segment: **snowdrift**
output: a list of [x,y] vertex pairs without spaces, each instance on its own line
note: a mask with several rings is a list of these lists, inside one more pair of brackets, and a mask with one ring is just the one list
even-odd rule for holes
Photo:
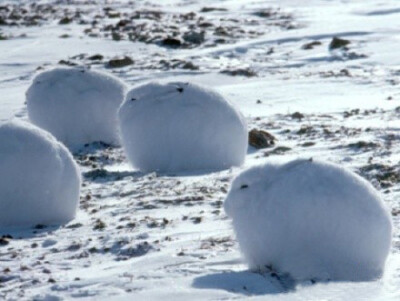
[[226,100],[218,93],[200,86],[189,83],[176,82],[167,84],[150,83],[131,90],[128,94],[119,112],[119,119],[123,145],[128,158],[133,166],[143,171],[153,171],[170,172],[215,169],[223,169],[242,164],[247,150],[248,136],[246,122],[242,115]]
[[322,280],[371,280],[379,277],[383,274],[384,265],[390,249],[392,228],[391,217],[377,191],[368,182],[352,172],[334,164],[308,160],[297,160],[281,165],[268,164],[251,168],[241,174],[235,179],[225,202],[225,211],[233,220],[234,229],[242,251],[250,267],[254,269],[268,267],[280,272],[289,274],[297,280],[317,279]]
[[30,124],[18,121],[0,124],[0,227],[15,226],[29,226],[39,224],[58,224],[67,222],[74,218],[78,204],[81,180],[79,170],[69,151],[50,134]]
[[29,119],[36,125],[50,132],[68,147],[72,149],[78,148],[84,144],[99,141],[113,145],[118,145],[119,141],[117,117],[117,111],[124,99],[125,93],[125,86],[120,80],[107,74],[89,70],[70,68],[57,68],[42,73],[35,77],[26,94]]

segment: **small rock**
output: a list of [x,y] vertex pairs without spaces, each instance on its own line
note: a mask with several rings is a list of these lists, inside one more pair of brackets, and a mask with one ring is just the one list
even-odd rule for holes
[[248,68],[244,69],[238,68],[240,69],[230,70],[225,70],[221,71],[221,73],[226,74],[233,76],[238,76],[253,77],[257,76],[257,73],[254,71]]
[[339,75],[340,76],[344,76],[351,77],[350,71],[347,69],[341,69]]
[[60,19],[59,23],[60,25],[64,25],[69,24],[73,21],[72,18],[66,17],[62,17],[64,18]]
[[307,43],[302,46],[301,48],[304,50],[308,50],[312,49],[316,46],[319,46],[323,44],[319,41],[313,41],[308,43]]
[[351,148],[359,148],[357,149],[365,148],[367,149],[376,148],[380,146],[379,144],[371,141],[371,142],[362,141],[358,141],[358,142],[348,144],[348,147]]
[[82,246],[78,243],[74,243],[72,244],[65,250],[69,251],[73,252],[71,251],[76,251],[80,249],[81,247]]
[[10,243],[10,239],[9,239],[5,237],[1,237],[0,240],[0,246],[4,246],[9,244]]
[[301,120],[305,117],[304,116],[303,114],[299,112],[296,112],[292,114],[291,117],[292,119],[296,119]]
[[269,18],[273,17],[277,15],[277,11],[274,10],[269,8],[269,9],[262,10],[254,13],[254,15],[255,15],[259,17],[265,18]]
[[252,129],[249,133],[249,144],[254,147],[258,149],[266,148],[275,145],[276,138],[274,136],[267,132],[262,130]]
[[306,142],[300,145],[303,147],[308,147],[313,146],[317,143],[313,142],[309,141],[310,142]]
[[192,217],[191,219],[194,224],[198,224],[202,222],[203,218],[201,217]]
[[121,34],[117,32],[112,32],[112,40],[116,41],[120,41],[122,38]]
[[177,48],[181,46],[182,44],[181,40],[174,38],[170,37],[166,37],[168,38],[163,39],[161,43],[164,47],[165,46],[173,48]]
[[227,9],[225,8],[209,7],[204,7],[199,11],[205,13],[209,12],[218,11],[227,11]]
[[297,132],[298,135],[303,135],[307,134],[308,135],[314,132],[315,131],[313,127],[311,126],[303,125]]
[[291,148],[283,146],[279,146],[281,147],[277,147],[272,150],[268,152],[266,152],[265,151],[264,156],[267,157],[271,155],[280,155],[286,152],[291,150]]
[[199,66],[195,65],[191,62],[187,62],[183,64],[181,68],[183,69],[194,70],[199,70]]
[[102,221],[103,220],[97,219],[93,228],[93,230],[103,230],[106,228],[106,224]]
[[116,11],[110,10],[108,10],[107,13],[107,17],[110,18],[118,18],[120,17],[120,13]]
[[103,58],[103,55],[99,54],[94,54],[96,55],[93,55],[89,57],[88,56],[88,60],[103,60],[104,56]]
[[184,41],[188,43],[195,44],[202,44],[205,40],[205,33],[204,31],[200,32],[190,31],[191,32],[186,32],[183,36]]
[[61,65],[72,66],[77,66],[77,64],[73,62],[66,60],[61,60],[57,63]]
[[75,229],[83,226],[83,224],[81,223],[76,223],[68,225],[67,224],[66,228],[71,229]]
[[115,58],[111,59],[108,63],[108,67],[113,68],[121,68],[130,65],[131,65],[135,62],[130,58],[131,57],[125,56],[121,58]]
[[213,27],[214,25],[212,23],[208,22],[202,22],[198,24],[199,27],[206,28]]
[[329,45],[329,50],[332,50],[340,48],[344,48],[351,43],[349,40],[342,39],[337,37],[333,37],[333,38]]

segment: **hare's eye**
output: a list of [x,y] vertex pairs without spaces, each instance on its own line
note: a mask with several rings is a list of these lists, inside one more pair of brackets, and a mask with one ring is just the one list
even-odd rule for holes
[[240,189],[244,189],[248,188],[248,185],[246,184],[244,184],[240,186]]

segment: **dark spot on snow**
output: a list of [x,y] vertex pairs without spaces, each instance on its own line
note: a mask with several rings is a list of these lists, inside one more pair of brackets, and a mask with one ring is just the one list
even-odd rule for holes
[[81,223],[74,223],[76,224],[67,225],[66,228],[69,229],[75,229],[83,226],[83,224]]
[[105,229],[106,228],[106,224],[102,221],[103,220],[97,219],[93,228],[93,230],[100,230],[100,231]]
[[337,37],[333,37],[333,38],[329,45],[329,49],[332,50],[342,48],[342,49],[346,49],[346,46],[350,44],[351,42],[348,40],[342,39]]
[[358,141],[358,142],[348,144],[349,149],[350,148],[363,149],[361,148],[366,149],[376,148],[380,146],[380,144],[379,143],[362,141]]
[[253,147],[260,149],[264,148],[271,147],[275,144],[276,138],[271,134],[266,131],[262,130],[252,129],[249,133],[249,144]]
[[394,216],[399,216],[400,214],[400,209],[392,209],[391,213],[393,217]]
[[219,73],[226,74],[232,76],[240,76],[249,77],[253,77],[257,76],[257,73],[253,70],[249,68],[238,68],[240,69],[228,70],[230,69],[224,70],[223,70]]
[[190,218],[190,219],[194,224],[198,224],[202,222],[203,220],[203,218],[199,216],[195,217]]
[[304,142],[304,143],[300,145],[303,147],[308,147],[313,146],[317,143],[310,141],[306,142]]
[[280,155],[285,153],[291,150],[291,148],[283,146],[279,146],[281,147],[277,147],[270,151],[264,153],[264,156],[267,157],[271,155]]
[[313,41],[308,43],[307,43],[302,46],[303,51],[304,50],[308,50],[312,49],[316,46],[318,46],[322,44],[320,41]]
[[226,8],[210,7],[204,7],[199,11],[205,13],[209,12],[218,11],[227,11],[227,9]]
[[182,44],[181,40],[175,38],[169,37],[167,37],[161,41],[161,45],[173,48],[177,48],[181,46]]
[[103,55],[99,54],[94,54],[96,55],[93,55],[89,57],[88,56],[88,60],[102,60],[104,58]]
[[198,32],[194,31],[190,31],[183,34],[183,38],[185,42],[192,44],[199,45],[205,42],[205,33],[204,31]]
[[266,9],[254,12],[254,15],[261,18],[266,18],[270,19],[277,20],[291,19],[293,17],[289,14],[281,13],[280,8],[276,9],[272,8],[268,8]]
[[131,101],[136,101],[138,99],[134,98],[131,98]]
[[61,65],[72,66],[77,66],[77,63],[72,62],[68,60],[61,60],[57,63]]
[[10,239],[4,236],[3,235],[0,239],[0,246],[4,246],[9,244],[10,243]]
[[179,93],[183,93],[184,89],[182,87],[178,87],[177,90]]
[[62,25],[69,24],[73,21],[72,18],[66,17],[63,18],[59,20],[59,24]]
[[312,127],[314,126],[302,125],[300,129],[297,132],[298,135],[309,135],[313,133],[315,133],[316,130]]
[[400,183],[400,174],[398,165],[390,165],[378,163],[372,163],[374,164],[369,164],[360,168],[359,172],[368,179],[373,179],[377,180],[380,185],[380,187],[385,188],[391,187],[396,184]]
[[304,114],[303,114],[299,112],[296,112],[292,114],[291,117],[293,119],[297,119],[301,121],[301,119],[305,118],[304,117]]
[[98,169],[96,169],[86,172],[83,173],[84,178],[89,180],[96,181],[105,181],[103,182],[110,181],[118,181],[130,176],[135,177],[137,177],[143,175],[139,172],[135,172],[123,171],[122,172],[116,171],[109,171],[102,168]]
[[134,64],[134,62],[131,57],[125,56],[121,58],[114,58],[108,61],[110,62],[107,63],[107,67],[112,68],[120,68],[128,66]]
[[240,186],[240,189],[245,189],[249,187],[247,184],[244,184]]

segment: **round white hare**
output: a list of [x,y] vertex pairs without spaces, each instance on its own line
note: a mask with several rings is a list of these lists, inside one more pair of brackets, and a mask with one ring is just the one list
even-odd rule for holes
[[115,77],[99,72],[84,69],[70,68],[58,68],[42,73],[35,77],[26,94],[29,119],[36,125],[48,131],[67,146],[72,149],[78,148],[87,143],[102,142],[114,145],[119,145],[117,114],[119,107],[124,100],[126,89],[124,84]]
[[123,144],[128,158],[133,166],[143,171],[155,171],[168,172],[202,170],[221,169],[242,165],[246,154],[248,141],[247,126],[244,117],[231,104],[218,93],[200,86],[188,83],[177,82],[166,84],[150,83],[131,90],[119,111],[119,118]]
[[235,179],[225,202],[225,211],[233,220],[234,229],[242,251],[250,267],[254,269],[268,267],[299,280],[313,279],[318,280],[372,280],[382,275],[391,244],[392,228],[391,217],[378,193],[370,183],[354,173],[340,166],[311,160],[297,160],[281,165],[268,164],[251,168],[241,174]]
[[38,224],[58,224],[67,222],[74,218],[78,204],[81,180],[79,170],[69,151],[50,134],[30,124],[18,121],[0,124],[0,227],[26,226]]

